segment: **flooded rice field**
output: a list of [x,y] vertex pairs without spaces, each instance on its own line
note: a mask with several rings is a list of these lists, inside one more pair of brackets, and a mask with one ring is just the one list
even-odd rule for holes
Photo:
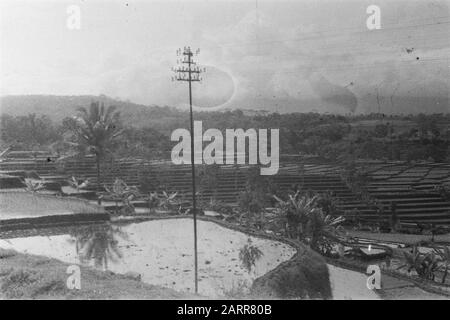
[[[67,263],[90,265],[97,268],[123,274],[140,275],[142,282],[172,288],[178,291],[193,292],[194,288],[193,224],[192,219],[168,219],[126,224],[121,226],[109,225],[86,226],[68,229],[58,234],[23,236],[0,239],[0,247],[26,253],[54,258]],[[297,252],[294,248],[286,244],[276,241],[251,237],[243,233],[225,228],[214,223],[200,220],[198,224],[198,234],[199,294],[212,298],[232,296],[249,287],[254,279],[273,269],[282,262],[291,258]],[[377,295],[366,288],[367,275],[329,265],[330,279],[334,299],[378,299]],[[238,253],[249,241],[263,253],[250,271],[244,267]]]
[[[45,236],[35,236],[0,240],[0,247],[14,249],[20,252],[51,257],[68,263],[89,265],[123,274],[128,272],[139,273],[143,282],[171,288],[181,291],[193,292],[194,286],[194,252],[193,223],[191,219],[169,219],[127,224],[121,227],[111,226],[97,226],[89,228],[83,227],[72,229],[68,234]],[[199,293],[209,297],[223,296],[250,284],[252,280],[275,268],[278,264],[291,258],[295,253],[295,249],[283,243],[252,237],[239,232],[224,228],[212,222],[198,221],[198,239]],[[244,268],[239,258],[239,250],[247,244],[249,239],[263,254],[250,271]]]

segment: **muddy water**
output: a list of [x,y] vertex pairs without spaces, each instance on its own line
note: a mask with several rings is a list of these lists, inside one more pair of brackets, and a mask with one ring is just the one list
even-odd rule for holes
[[[14,249],[20,252],[51,257],[68,263],[89,265],[101,269],[119,273],[135,272],[141,275],[141,280],[147,283],[172,288],[178,291],[192,292],[194,287],[193,226],[192,219],[180,219],[158,220],[124,225],[120,227],[108,225],[103,226],[81,227],[62,230],[52,230],[51,235],[27,236],[16,238],[0,239],[0,247]],[[295,253],[295,249],[283,243],[248,236],[242,233],[224,228],[212,222],[198,221],[199,281],[199,294],[213,298],[226,297],[249,286],[254,279],[275,268],[278,264],[291,258]],[[329,265],[330,279],[334,299],[378,299],[377,295],[366,287],[367,275]],[[244,268],[239,258],[239,250],[248,243],[248,238],[263,254],[250,271]]]
[[[77,228],[66,234],[46,236],[35,236],[0,240],[0,247],[14,249],[20,252],[46,256],[69,263],[85,264],[119,273],[135,272],[140,274],[143,282],[173,288],[179,291],[194,291],[193,223],[191,219],[171,219],[134,223],[119,227],[110,226],[86,228]],[[249,285],[253,279],[273,269],[280,263],[291,258],[295,253],[295,249],[283,243],[251,237],[241,233],[224,228],[212,222],[198,221],[198,237],[199,294],[211,297],[226,296]],[[239,258],[239,250],[250,240],[263,254],[250,271],[244,268]]]

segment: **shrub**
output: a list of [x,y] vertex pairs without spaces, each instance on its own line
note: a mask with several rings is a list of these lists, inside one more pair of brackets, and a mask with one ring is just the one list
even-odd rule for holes
[[450,247],[446,246],[445,245],[442,251],[438,248],[435,246],[433,249],[436,254],[440,259],[441,263],[442,263],[441,268],[443,271],[442,283],[445,283],[448,273],[450,266]]
[[256,265],[256,261],[260,259],[261,258],[263,254],[261,250],[259,248],[252,244],[252,242],[250,238],[248,238],[247,244],[243,246],[240,250],[239,254],[239,258],[244,268],[250,273],[252,269]]
[[317,204],[322,210],[326,215],[334,215],[339,211],[337,207],[337,206],[339,202],[338,200],[332,192],[328,191],[320,194],[318,199]]
[[285,226],[285,232],[288,237],[292,238],[296,238],[300,240],[304,240],[306,226],[308,222],[308,216],[321,209],[317,207],[317,196],[313,196],[311,197],[307,195],[301,196],[299,190],[293,195],[288,195],[288,200],[285,201],[276,196],[273,197],[277,200],[277,218],[282,221]]
[[417,245],[414,245],[411,252],[404,252],[405,264],[396,269],[401,269],[406,267],[408,272],[415,271],[420,278],[430,280],[434,280],[436,271],[438,271],[439,267],[439,260],[435,253],[436,252],[429,252],[425,254],[420,253],[418,249]]

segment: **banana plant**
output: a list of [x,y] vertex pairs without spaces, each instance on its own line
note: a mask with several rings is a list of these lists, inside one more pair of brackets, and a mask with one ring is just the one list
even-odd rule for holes
[[446,246],[445,245],[441,251],[436,245],[433,249],[435,253],[440,259],[442,263],[443,271],[444,273],[442,279],[442,283],[445,283],[450,267],[450,247]]
[[160,196],[159,207],[160,207],[166,210],[170,210],[174,208],[177,204],[175,200],[175,199],[178,194],[177,192],[176,192],[169,194],[165,191],[162,191],[162,196]]
[[119,200],[123,205],[123,210],[127,213],[134,212],[134,207],[131,202],[134,198],[138,197],[138,191],[136,187],[131,187],[127,185],[124,181],[120,179],[116,179],[111,188],[105,185],[104,186],[108,196],[112,198],[116,203],[116,208]]
[[160,201],[160,197],[158,196],[157,192],[150,192],[148,195],[144,196],[145,201],[147,201],[149,212],[153,212],[155,208],[159,205]]
[[409,273],[414,270],[418,270],[420,268],[421,262],[421,255],[417,247],[418,246],[414,246],[411,252],[403,252],[404,257],[406,263],[402,265],[397,268],[398,270],[400,269],[407,268],[407,272]]
[[34,193],[40,190],[44,189],[44,185],[42,181],[30,179],[25,178],[25,183],[27,191],[33,192]]
[[420,278],[430,280],[434,280],[435,274],[439,269],[440,259],[436,256],[435,252],[429,252],[425,254],[420,253],[417,246],[414,246],[411,252],[404,252],[404,255],[406,264],[399,267],[396,269],[401,269],[406,267],[409,273],[414,270]]
[[78,191],[87,187],[90,183],[89,179],[87,179],[81,182],[73,176],[68,181],[69,185],[74,188]]
[[301,198],[299,190],[293,195],[288,195],[288,200],[285,201],[274,195],[273,197],[277,202],[277,212],[279,217],[285,224],[285,229],[288,237],[303,239],[307,223],[310,216],[321,210],[317,205],[318,196],[312,196],[306,195]]
[[323,254],[327,255],[331,255],[334,246],[333,245],[334,241],[340,236],[344,235],[345,233],[341,224],[346,220],[342,216],[334,217],[330,215],[326,215],[322,210],[316,210],[308,216],[307,231],[308,236],[309,234],[311,248]]
[[425,255],[424,261],[425,265],[424,266],[424,276],[426,279],[435,280],[435,276],[436,272],[440,269],[440,260],[438,256],[433,252],[430,252]]

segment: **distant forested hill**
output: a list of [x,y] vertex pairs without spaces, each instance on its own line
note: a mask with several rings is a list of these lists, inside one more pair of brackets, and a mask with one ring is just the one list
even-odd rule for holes
[[48,115],[52,120],[57,121],[61,120],[67,116],[71,116],[75,113],[77,108],[83,106],[88,106],[93,101],[101,101],[105,103],[105,105],[117,105],[121,111],[131,111],[136,112],[140,110],[144,110],[146,107],[141,105],[115,100],[106,96],[92,96],[88,95],[78,96],[64,96],[42,95],[17,95],[13,96],[7,96],[1,97],[1,113],[17,116],[26,115],[32,113]]
[[39,95],[14,95],[0,97],[0,113],[15,116],[25,116],[32,113],[39,115],[47,115],[52,121],[59,122],[66,117],[70,117],[76,114],[78,107],[88,107],[91,102],[98,101],[103,102],[106,106],[115,105],[121,113],[124,124],[131,125],[137,127],[147,127],[152,125],[152,122],[160,123],[175,117],[179,117],[182,112],[173,108],[141,105],[126,101],[117,100],[104,95],[96,96],[91,95],[69,96]]
[[[411,160],[418,159],[433,159],[438,162],[450,160],[450,114],[385,115],[381,114],[340,115],[315,113],[294,113],[286,114],[253,112],[238,110],[225,110],[213,112],[195,112],[195,119],[203,121],[203,129],[216,128],[220,130],[242,128],[275,128],[280,130],[280,152],[284,154],[296,154],[300,153],[317,155],[330,160],[344,159],[350,155],[360,158]],[[121,113],[121,122],[125,130],[115,150],[116,156],[132,156],[150,158],[163,154],[168,155],[174,144],[170,139],[171,134],[176,128],[189,128],[189,112],[169,107],[146,106],[113,99],[105,96],[33,96],[8,96],[1,98],[0,131],[0,150],[13,144],[17,150],[44,150],[55,145],[60,145],[68,128],[64,118],[75,115],[79,106],[89,107],[92,101],[102,101],[106,106],[115,105]]]

